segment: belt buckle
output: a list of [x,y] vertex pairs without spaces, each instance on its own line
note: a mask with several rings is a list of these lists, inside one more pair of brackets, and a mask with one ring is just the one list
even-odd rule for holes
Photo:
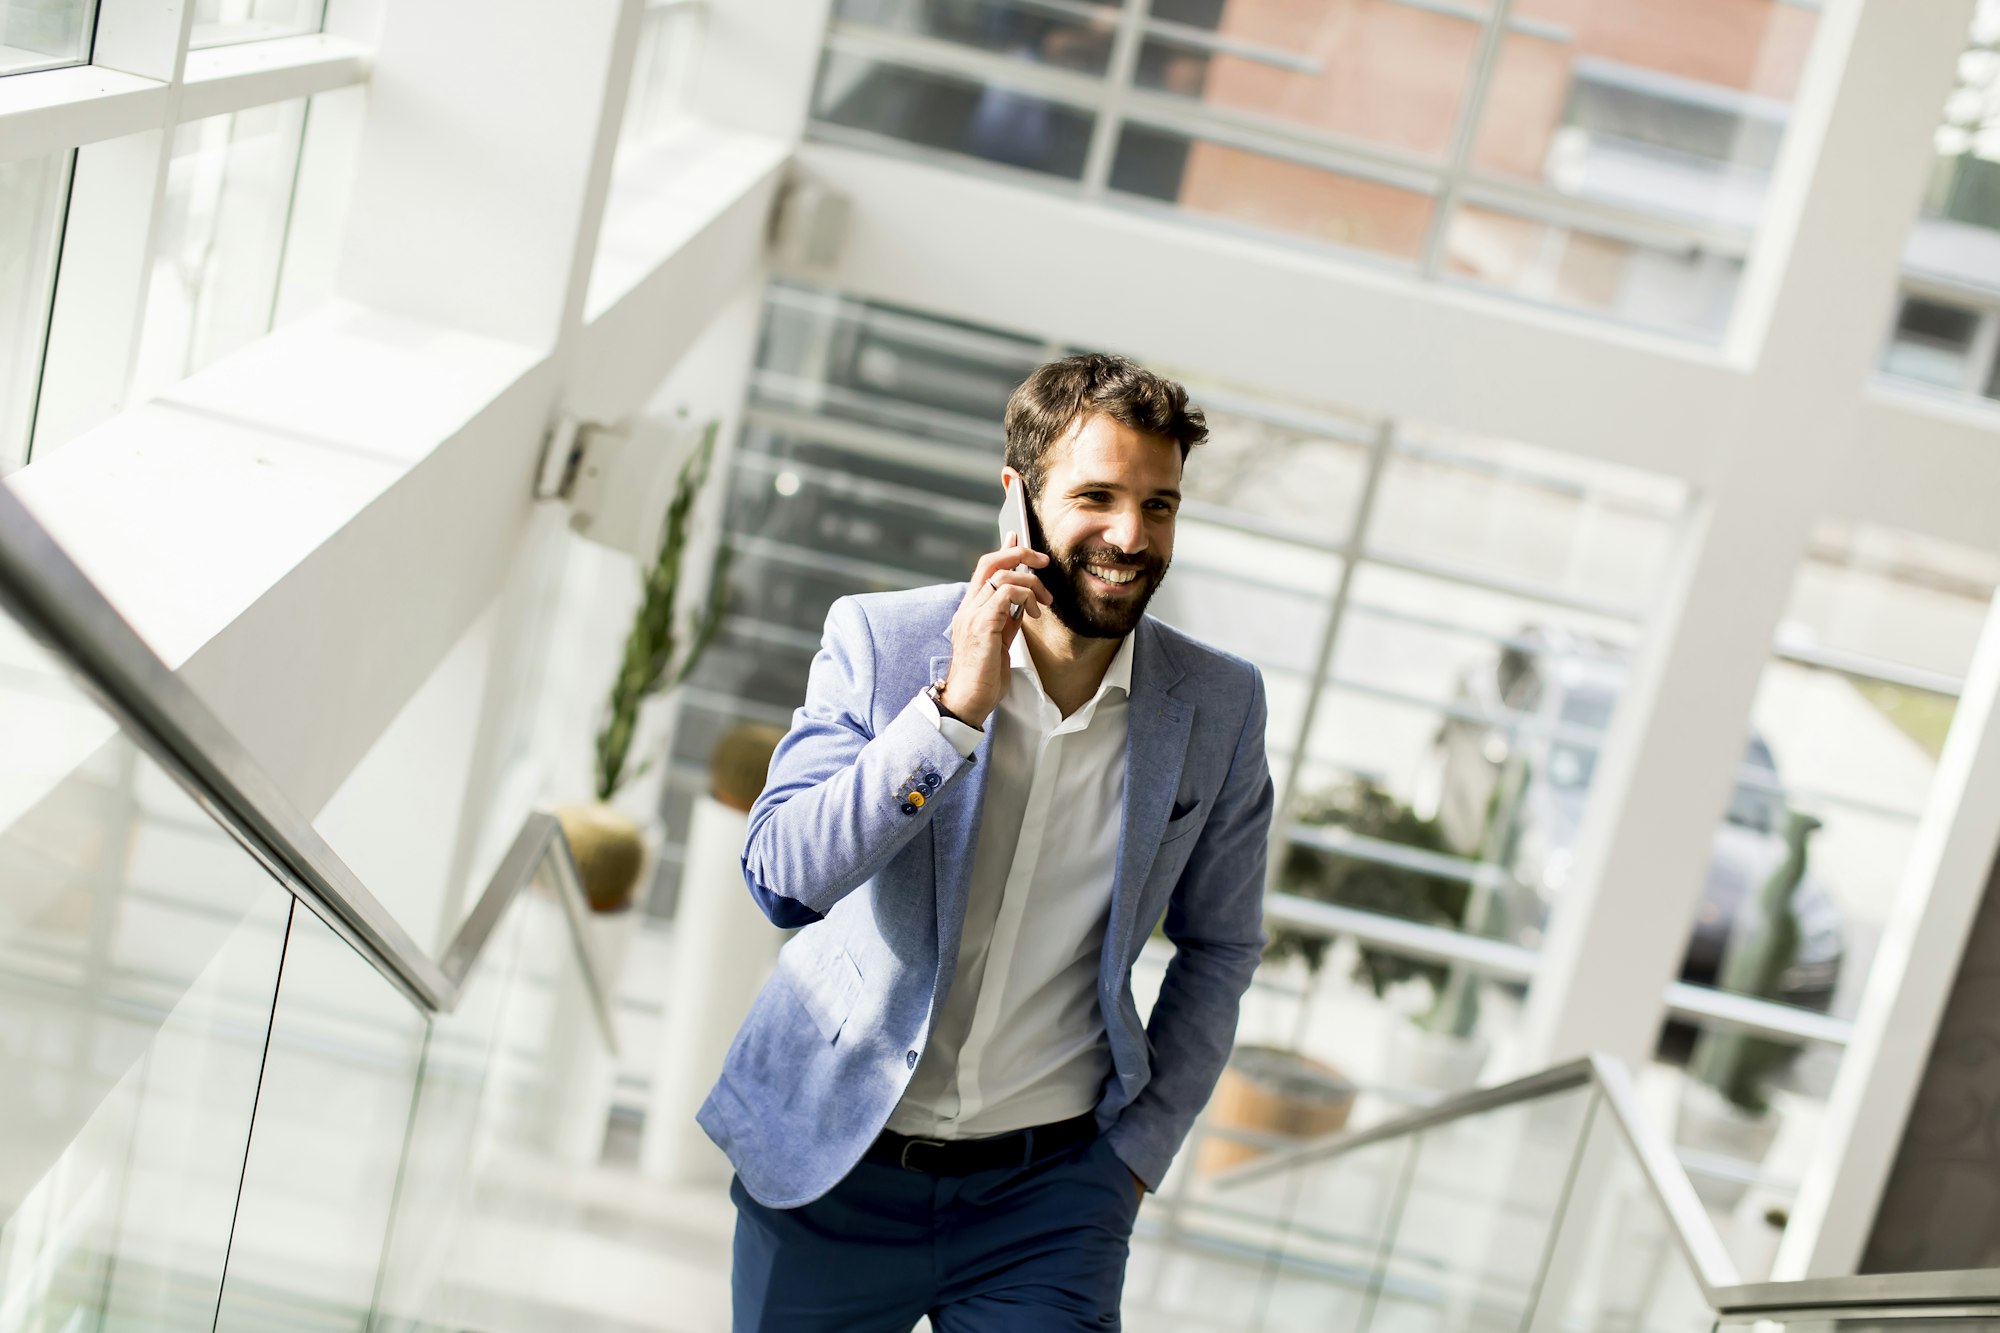
[[920,1147],[931,1148],[943,1148],[946,1141],[916,1138],[910,1138],[905,1140],[899,1155],[899,1166],[906,1170],[923,1171],[923,1166],[912,1164],[909,1157],[912,1148]]

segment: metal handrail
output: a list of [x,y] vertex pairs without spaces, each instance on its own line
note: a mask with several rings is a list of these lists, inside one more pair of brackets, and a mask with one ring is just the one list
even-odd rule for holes
[[157,656],[9,488],[0,484],[0,606],[62,663],[96,703],[280,884],[306,905],[412,1002],[433,1015],[453,1012],[462,995],[470,968],[505,908],[546,865],[551,868],[549,889],[563,905],[595,1014],[614,1050],[615,1038],[594,955],[583,929],[586,907],[570,850],[553,815],[532,814],[456,937],[437,960],[421,948],[200,698]]
[[1588,1087],[1594,1088],[1601,1106],[1608,1108],[1658,1204],[1670,1222],[1682,1252],[1706,1296],[1735,1288],[1739,1279],[1726,1249],[1671,1148],[1650,1129],[1640,1111],[1624,1066],[1611,1057],[1593,1054],[1499,1085],[1471,1090],[1435,1105],[1357,1131],[1345,1132],[1269,1155],[1228,1173],[1225,1180],[1232,1186],[1336,1159],[1375,1144],[1405,1137],[1487,1113]]
[[[1628,1071],[1618,1060],[1596,1053],[1504,1084],[1475,1089],[1429,1107],[1361,1129],[1289,1146],[1272,1145],[1267,1155],[1222,1173],[1216,1184],[1228,1189],[1334,1160],[1369,1147],[1503,1109],[1586,1088],[1594,1093],[1593,1107],[1608,1112],[1670,1228],[1702,1295],[1719,1320],[1746,1321],[1804,1315],[1817,1319],[1864,1317],[1871,1319],[2000,1315],[2000,1269],[1881,1274],[1788,1281],[1742,1283],[1723,1243],[1671,1146],[1651,1128],[1639,1105]],[[1583,1134],[1588,1134],[1594,1115],[1585,1117]]]
[[1796,1313],[1830,1319],[1851,1315],[1878,1318],[2000,1315],[2000,1269],[1869,1274],[1735,1285],[1710,1293],[1711,1303],[1719,1315],[1765,1318]]

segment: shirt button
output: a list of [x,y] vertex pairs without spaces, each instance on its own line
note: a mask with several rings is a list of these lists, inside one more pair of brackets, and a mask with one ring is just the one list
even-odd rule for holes
[[909,1050],[906,1056],[906,1064],[908,1068],[914,1069],[918,1062],[919,1054],[916,1050]]

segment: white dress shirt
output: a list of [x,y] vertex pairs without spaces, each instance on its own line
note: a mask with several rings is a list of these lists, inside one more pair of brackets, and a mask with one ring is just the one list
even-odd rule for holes
[[[888,1123],[897,1133],[928,1138],[978,1138],[1074,1117],[1095,1107],[1112,1064],[1096,991],[1123,814],[1133,638],[1122,641],[1094,697],[1066,719],[1041,686],[1023,632],[1012,643],[1009,690],[987,722],[993,737],[955,977],[911,1082]],[[980,730],[934,712],[941,732],[968,758],[981,738]]]

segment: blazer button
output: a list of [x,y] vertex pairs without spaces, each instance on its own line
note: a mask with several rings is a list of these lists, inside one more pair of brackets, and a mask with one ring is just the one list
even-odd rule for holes
[[909,1050],[906,1056],[906,1064],[908,1068],[914,1069],[919,1060],[919,1053],[915,1050]]

